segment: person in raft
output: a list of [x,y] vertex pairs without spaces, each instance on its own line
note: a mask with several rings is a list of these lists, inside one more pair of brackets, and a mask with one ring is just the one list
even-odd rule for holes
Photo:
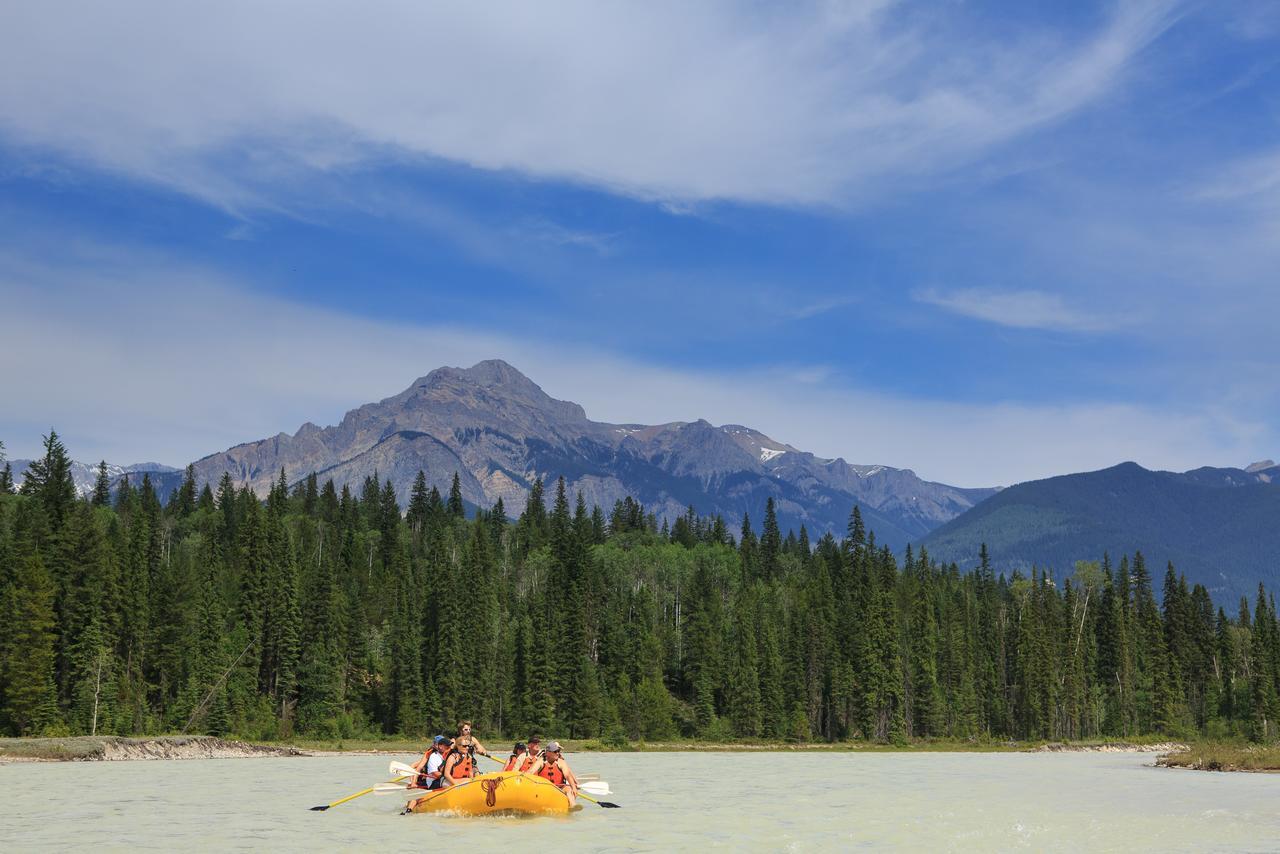
[[503,770],[506,772],[517,771],[527,756],[527,748],[525,744],[520,742],[516,742],[513,747],[512,752]]
[[432,748],[425,752],[422,758],[412,766],[419,772],[414,782],[414,788],[431,789],[439,788],[444,761],[452,745],[452,741],[442,735],[436,735],[433,740]]
[[465,782],[477,774],[471,752],[455,739],[446,755],[443,763],[441,776],[438,788],[443,788]]
[[541,755],[541,744],[540,737],[535,735],[528,739],[526,753],[521,763],[517,766],[516,770],[523,772],[528,772]]
[[561,745],[555,741],[551,741],[546,747],[542,757],[535,762],[529,773],[543,777],[561,789],[568,797],[571,809],[576,803],[578,784],[576,777],[563,758]]
[[475,737],[472,732],[472,723],[468,719],[458,723],[458,732],[454,739],[455,745],[458,749],[465,750],[471,759],[474,766],[475,756],[478,753],[488,757],[492,756]]

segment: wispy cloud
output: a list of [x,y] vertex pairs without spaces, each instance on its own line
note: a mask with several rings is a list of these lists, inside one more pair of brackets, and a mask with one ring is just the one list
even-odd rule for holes
[[1271,205],[1280,210],[1280,148],[1230,162],[1218,167],[1210,177],[1196,187],[1192,195],[1194,199],[1212,201],[1258,202]]
[[788,305],[782,312],[787,316],[796,320],[806,320],[857,303],[861,297],[855,294],[846,294],[795,304]]
[[[316,11],[305,5],[229,1],[196,9],[164,2],[29,4],[7,11],[0,35],[0,77],[22,84],[0,87],[0,131],[39,159],[52,150],[69,159],[170,186],[233,211],[279,204],[279,192],[309,187],[317,175],[372,162],[438,158],[484,169],[578,182],[666,204],[671,211],[718,199],[779,204],[843,204],[883,193],[898,179],[938,174],[1096,103],[1125,82],[1127,66],[1177,18],[1177,4],[1160,0],[1126,0],[1096,31],[1070,36],[1042,27],[992,35],[954,9],[925,17],[903,4],[873,0],[774,7],[721,3],[392,3]],[[936,25],[942,15],[957,15],[955,28]]]
[[1004,291],[979,288],[970,288],[944,292],[934,289],[919,290],[913,293],[913,298],[918,302],[939,307],[956,314],[1007,327],[1070,332],[1101,332],[1115,328],[1115,321],[1069,307],[1059,295],[1036,290]]

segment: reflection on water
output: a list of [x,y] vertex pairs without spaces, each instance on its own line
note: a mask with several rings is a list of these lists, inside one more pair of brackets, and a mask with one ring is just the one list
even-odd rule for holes
[[578,754],[568,757],[575,770],[608,779],[622,809],[606,810],[590,805],[570,818],[465,818],[399,814],[403,798],[370,795],[320,814],[307,809],[385,779],[388,756],[0,765],[0,847],[7,851],[47,849],[50,845],[118,849],[423,851],[459,843],[481,851],[504,849],[624,851],[690,849],[836,851],[857,847],[944,850],[1280,850],[1280,775],[1216,774],[1151,768],[1152,756],[1136,754],[1038,754],[679,753],[673,754]]

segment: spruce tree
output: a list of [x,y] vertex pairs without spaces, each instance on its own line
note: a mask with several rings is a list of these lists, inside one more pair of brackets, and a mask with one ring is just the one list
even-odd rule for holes
[[780,575],[779,557],[781,550],[781,539],[777,519],[774,499],[771,495],[766,502],[764,521],[760,542],[760,571],[765,581],[772,581]]
[[455,471],[451,485],[447,505],[447,511],[450,516],[456,519],[461,519],[465,517],[465,506],[463,500],[459,473]]
[[108,471],[106,461],[102,460],[99,465],[91,500],[94,507],[104,507],[109,506],[111,502],[110,487]]
[[34,496],[42,505],[49,521],[50,530],[58,531],[76,498],[76,490],[71,473],[71,460],[56,431],[52,430],[43,438],[44,456],[29,463],[21,492],[27,495]]

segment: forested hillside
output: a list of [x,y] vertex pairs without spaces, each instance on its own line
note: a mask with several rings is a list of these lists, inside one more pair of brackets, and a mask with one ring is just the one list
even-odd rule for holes
[[514,520],[501,504],[467,519],[460,487],[443,497],[420,477],[406,508],[398,507],[393,486],[367,479],[357,494],[307,476],[291,489],[284,471],[264,501],[224,479],[219,489],[198,489],[192,475],[163,507],[146,478],[111,492],[106,475],[89,497],[76,497],[66,451],[53,433],[18,494],[0,482],[0,733],[213,731],[262,738],[397,733],[421,737],[470,716],[481,732],[626,739],[675,737],[790,739],[1039,738],[1242,732],[1263,739],[1277,735],[1280,638],[1272,597],[1229,603],[1230,614],[1169,567],[1159,607],[1143,557],[1077,564],[1071,578],[997,573],[983,555],[973,573],[933,564],[923,551],[896,556],[878,545],[854,507],[844,539],[779,531],[771,504],[760,528],[687,514],[669,528],[629,498],[604,511],[552,485],[546,499],[540,482]]
[[980,545],[985,543],[999,566],[1027,571],[1033,566],[1067,569],[1083,555],[1120,554],[1140,549],[1161,565],[1169,561],[1227,603],[1253,592],[1260,580],[1273,587],[1280,576],[1280,467],[1253,466],[1249,469],[1203,468],[1182,473],[1147,470],[1131,462],[1094,472],[1078,473],[1019,484],[1005,489],[927,535],[922,541],[935,556],[972,569]]

